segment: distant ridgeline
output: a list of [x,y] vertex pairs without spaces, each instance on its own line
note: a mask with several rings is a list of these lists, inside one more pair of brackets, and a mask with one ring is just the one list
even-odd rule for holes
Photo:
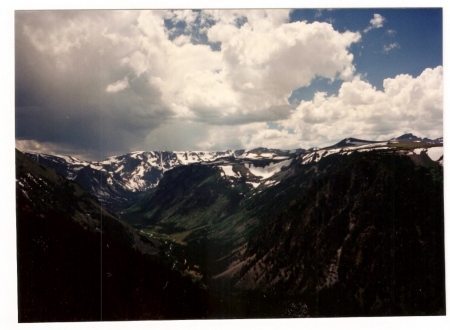
[[[42,246],[62,246],[71,259],[78,260],[77,252],[69,252],[69,246],[91,241],[96,246],[98,237],[110,237],[131,251],[139,252],[139,265],[126,263],[128,252],[122,252],[124,260],[108,256],[108,246],[99,251],[98,259],[105,258],[114,272],[103,269],[104,285],[115,279],[108,298],[113,300],[103,319],[208,318],[433,315],[445,315],[443,164],[443,140],[421,139],[409,133],[388,141],[370,141],[348,138],[330,147],[285,151],[265,148],[220,152],[136,152],[98,162],[85,162],[70,156],[55,156],[27,153],[27,165],[37,173],[23,168],[24,157],[19,153],[17,180],[18,229],[19,263],[19,283],[19,319],[32,321],[42,314],[41,320],[59,320],[47,314],[65,298],[68,305],[78,302],[77,289],[101,276],[95,265],[78,280],[68,274],[80,265],[68,263],[61,255],[27,257],[38,240]],[[34,279],[21,274],[38,274],[51,272],[57,287],[72,293],[55,297],[37,288],[40,275]],[[37,187],[50,170],[48,166],[61,175],[58,179],[58,197],[43,198]],[[49,219],[72,218],[58,223],[58,228],[36,227],[33,219]],[[96,319],[97,315],[86,316],[75,308],[58,319]],[[66,226],[76,237],[56,239]],[[151,276],[145,271],[157,264],[157,271]],[[45,260],[45,268],[39,266],[32,260]],[[68,271],[58,278],[55,268]],[[27,311],[36,317],[27,319]],[[172,298],[180,301],[172,306]],[[96,285],[93,292],[102,291]]]
[[175,167],[191,164],[207,164],[220,166],[226,175],[233,177],[240,174],[232,170],[233,164],[247,166],[253,179],[248,184],[255,187],[270,177],[295,158],[301,157],[303,162],[318,161],[322,157],[334,153],[347,154],[355,151],[380,150],[385,149],[397,152],[420,155],[422,150],[434,161],[439,159],[443,153],[442,138],[434,140],[419,138],[411,134],[405,134],[395,139],[380,142],[359,140],[352,138],[345,139],[335,145],[324,148],[320,148],[286,150],[259,148],[249,150],[221,151],[217,152],[199,151],[139,151],[119,156],[114,156],[102,161],[87,162],[71,156],[58,156],[24,152],[27,156],[41,164],[51,168],[67,179],[75,181],[101,201],[103,206],[114,212],[118,212],[132,205],[142,198],[145,194],[157,186],[165,172]]

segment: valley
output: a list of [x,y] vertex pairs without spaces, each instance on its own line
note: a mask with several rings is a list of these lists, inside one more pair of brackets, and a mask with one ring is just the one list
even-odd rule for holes
[[[159,277],[159,281],[175,287],[173,294],[186,286],[201,293],[200,298],[188,308],[190,314],[182,314],[178,309],[158,310],[160,318],[183,318],[187,317],[218,318],[437,315],[445,314],[443,169],[443,141],[423,139],[408,134],[388,141],[367,141],[349,138],[329,147],[291,150],[260,149],[220,152],[136,152],[98,162],[84,162],[72,157],[35,154],[27,154],[31,161],[52,168],[72,184],[81,185],[103,208],[101,220],[107,214],[115,219],[112,223],[122,223],[134,238],[136,248],[160,263],[160,273],[169,272],[172,278]],[[155,318],[154,314],[145,314],[145,298],[123,292],[121,297],[133,300],[140,308],[130,319]],[[19,200],[17,205],[31,214],[41,212]],[[22,191],[33,201],[22,180],[18,180],[18,192]],[[85,227],[93,226],[89,220],[81,220]],[[134,272],[135,265],[119,272]],[[145,286],[148,274],[138,280]],[[121,319],[124,315],[118,314],[112,319]],[[189,294],[182,303],[189,304]],[[163,297],[154,296],[155,303]]]

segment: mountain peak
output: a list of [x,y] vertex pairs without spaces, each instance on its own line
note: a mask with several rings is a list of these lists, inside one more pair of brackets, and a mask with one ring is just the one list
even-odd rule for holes
[[396,138],[396,140],[413,140],[417,141],[416,140],[420,141],[423,139],[416,136],[411,133],[407,133],[405,134],[404,134]]
[[433,140],[426,137],[424,138],[419,137],[411,133],[407,133],[391,140],[398,141],[402,141],[417,142],[436,143],[443,143],[443,138],[441,137]]
[[338,147],[353,146],[357,145],[373,143],[378,142],[376,141],[371,141],[358,139],[351,137],[350,137],[342,140],[336,144],[331,146],[332,147]]

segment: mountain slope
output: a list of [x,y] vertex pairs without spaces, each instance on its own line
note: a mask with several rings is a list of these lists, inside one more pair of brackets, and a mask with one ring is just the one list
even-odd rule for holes
[[[442,315],[445,311],[443,201],[442,177],[426,167],[418,167],[407,157],[373,151],[365,153],[354,153],[348,156],[334,155],[335,160],[326,164],[317,163],[317,176],[314,180],[292,179],[290,188],[277,185],[270,194],[272,198],[280,194],[284,207],[264,208],[268,215],[249,237],[246,251],[234,264],[240,264],[240,271],[229,278],[238,288],[262,291],[272,297],[271,292],[285,292],[294,300],[308,307],[310,315],[324,316],[403,315]],[[314,168],[310,165],[305,168],[299,167],[300,175]],[[267,196],[261,195],[261,201],[267,200]]]
[[[203,277],[203,282],[221,299],[245,311],[243,317],[320,316],[406,315],[441,315],[445,310],[442,168],[437,157],[430,158],[433,149],[442,147],[433,145],[427,148],[403,145],[388,146],[371,143],[367,145],[322,149],[295,155],[274,174],[259,181],[259,186],[250,185],[246,175],[232,177],[240,183],[219,175],[223,165],[204,164],[181,167],[167,172],[158,187],[138,204],[123,214],[123,218],[132,222],[151,235],[166,234],[165,239],[175,247],[165,254],[174,260],[184,260],[183,269],[196,269]],[[230,195],[237,193],[236,202],[222,208],[217,207],[220,194]],[[238,310],[230,308],[229,315],[242,315]],[[175,254],[176,243],[183,244]],[[236,163],[231,168],[237,170]]]
[[89,321],[110,320],[199,318],[204,316],[208,308],[206,292],[195,285],[189,279],[170,269],[153,255],[158,252],[158,241],[138,235],[131,227],[103,209],[95,199],[74,183],[66,180],[51,170],[34,162],[16,151],[17,224],[18,298],[19,322]]
[[[130,208],[118,207],[121,218],[139,230],[132,235],[117,235],[133,231],[110,230],[123,244],[111,253],[120,244],[110,244],[102,258],[109,271],[100,273],[107,283],[115,284],[108,289],[110,307],[102,309],[102,318],[164,318],[199,315],[207,317],[249,317],[442,315],[445,311],[443,215],[443,140],[430,141],[418,140],[410,139],[382,141],[367,141],[349,138],[329,147],[298,152],[259,148],[252,151],[236,151],[225,157],[189,162],[190,157],[186,152],[185,164],[168,164],[152,189],[134,192],[144,197]],[[49,192],[23,189],[25,184],[35,189],[42,181],[33,174],[33,181],[24,170],[17,183],[25,201],[32,195],[33,206],[28,206],[29,215],[37,219],[49,217],[39,209],[41,204],[59,217],[68,216],[74,224],[81,223],[87,232],[107,229],[98,227],[98,214],[106,216],[107,211],[88,210],[86,200],[80,203],[78,199],[84,196],[73,182],[52,184],[58,193],[42,199]],[[70,165],[66,174],[76,181],[78,177],[85,178],[94,193],[105,198],[103,183],[121,178],[129,184],[132,177],[148,182],[144,177],[150,168],[143,152],[136,152],[102,164],[89,163],[72,172]],[[162,263],[128,255],[130,245],[140,248],[136,243],[159,250],[158,258]],[[180,303],[171,310],[172,300],[179,292],[180,284],[188,294],[175,298]],[[80,163],[77,159],[65,157],[51,160],[55,164],[62,161]],[[167,277],[176,286],[167,291]],[[124,308],[117,297],[131,302]],[[189,295],[195,292],[198,299],[190,302]],[[109,201],[126,196],[116,190],[117,195]],[[127,194],[133,191],[122,185]],[[54,207],[52,200],[61,197]]]

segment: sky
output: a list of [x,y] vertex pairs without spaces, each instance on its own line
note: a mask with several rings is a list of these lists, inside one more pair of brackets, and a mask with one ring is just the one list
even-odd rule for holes
[[138,150],[219,150],[264,147],[286,149],[326,146],[348,137],[372,140],[386,140],[409,132],[422,137],[437,138],[443,136],[443,13],[441,8],[410,8],[310,9],[297,10],[284,9],[170,10],[82,10],[42,11],[28,10],[15,12],[15,143],[18,150],[74,155],[86,160],[97,160]]

